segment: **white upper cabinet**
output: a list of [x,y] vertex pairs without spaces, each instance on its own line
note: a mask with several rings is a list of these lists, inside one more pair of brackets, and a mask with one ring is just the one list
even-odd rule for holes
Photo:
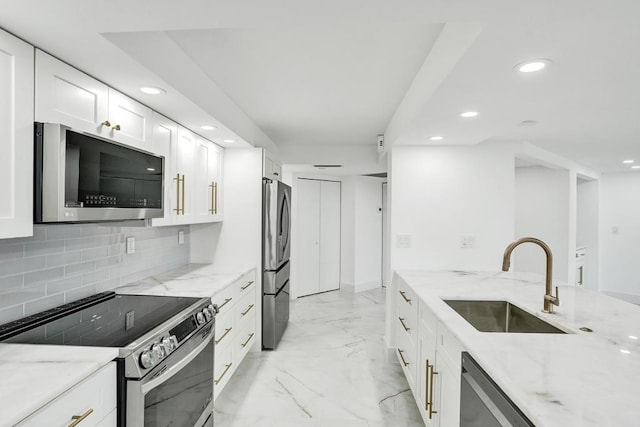
[[148,151],[152,148],[152,110],[124,95],[110,88],[109,93],[108,107],[109,111],[108,120],[110,124],[110,137],[119,142]]
[[198,219],[204,222],[214,222],[222,219],[222,208],[221,204],[222,198],[222,157],[223,149],[210,141],[199,138],[197,140],[197,155],[195,173],[195,196],[194,194],[196,212]]
[[33,60],[34,50],[32,46],[0,30],[0,152],[0,179],[3,184],[0,188],[0,238],[32,236],[33,212],[32,198],[33,194],[33,108],[34,90],[33,77],[34,73]]
[[263,149],[263,177],[278,181],[282,181],[282,164],[269,152]]
[[150,150],[152,146],[152,110],[116,91],[84,73],[41,51],[36,49],[36,105],[35,120],[42,122],[62,123],[72,128],[108,138],[139,149]]
[[174,122],[156,113],[153,114],[152,135],[152,147],[151,151],[159,155],[164,156],[164,173],[165,177],[164,188],[164,218],[156,218],[152,219],[152,225],[156,226],[161,225],[171,225],[175,224],[176,209],[178,209],[179,205],[180,196],[177,192],[178,188],[174,181],[176,174],[176,166],[172,159],[174,158],[177,147],[178,135],[178,125]]
[[109,92],[107,86],[76,69],[41,51],[36,49],[36,76],[35,80],[36,88],[36,101],[35,120],[42,122],[61,123],[76,129],[107,137],[111,128],[102,124],[109,119],[108,100]]

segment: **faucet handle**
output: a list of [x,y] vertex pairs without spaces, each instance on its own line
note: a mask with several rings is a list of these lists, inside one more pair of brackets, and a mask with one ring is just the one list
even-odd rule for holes
[[559,295],[558,286],[556,286],[555,289],[555,305],[559,305],[560,304]]

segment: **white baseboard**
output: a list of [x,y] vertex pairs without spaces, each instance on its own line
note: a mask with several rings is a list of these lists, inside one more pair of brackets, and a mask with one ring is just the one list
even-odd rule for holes
[[380,281],[373,281],[371,282],[366,282],[357,284],[345,283],[341,283],[340,288],[346,291],[356,293],[370,290],[375,289],[383,287],[382,286]]

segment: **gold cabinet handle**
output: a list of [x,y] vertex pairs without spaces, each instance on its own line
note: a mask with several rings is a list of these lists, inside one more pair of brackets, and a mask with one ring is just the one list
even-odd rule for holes
[[404,318],[398,317],[399,320],[406,332],[407,330],[407,332],[412,328],[407,327],[405,323],[404,322],[405,319]]
[[244,290],[251,286],[254,282],[255,281],[249,281],[247,284],[247,285],[241,287],[241,290]]
[[409,365],[408,361],[407,363],[403,356],[404,351],[399,349],[398,348],[398,352],[403,363],[405,367]]
[[215,340],[215,343],[216,345],[224,339],[227,334],[231,332],[232,328],[231,326],[230,328],[226,328],[224,333],[219,339]]
[[247,311],[242,312],[241,315],[244,316],[254,307],[254,304],[250,304],[252,305],[249,305],[247,309],[245,310]]
[[[180,215],[180,214],[184,215],[184,175],[180,175],[179,172],[174,179],[176,182],[176,208],[172,210],[176,211],[176,215]],[[181,190],[182,192],[182,209],[181,206]]]
[[109,127],[111,126],[111,123],[107,120],[104,121],[100,124],[107,127]]
[[122,130],[121,129],[120,125],[119,124],[115,124],[117,125],[113,126],[113,130],[118,131]]
[[224,302],[220,305],[218,307],[219,310],[227,304],[233,299],[231,298],[226,298]]
[[254,335],[254,333],[251,333],[245,342],[240,345],[244,348],[245,346],[246,348],[246,346],[253,337]]
[[218,379],[214,379],[214,384],[216,385],[220,382],[231,367],[232,365],[232,363],[228,363],[230,364],[225,365],[225,368],[221,375]]
[[406,292],[402,291],[399,291],[400,295],[402,296],[405,301],[411,305],[411,302],[412,300],[406,297]]
[[218,183],[216,182],[214,182],[214,204],[214,214],[217,214],[218,196]]
[[273,172],[273,175],[278,176],[279,176],[279,173],[277,172]]
[[429,367],[430,367],[428,358],[427,360],[426,358],[425,375],[425,396],[424,394],[425,402],[425,411],[428,411],[430,406],[429,399]]
[[76,426],[84,420],[95,411],[91,408],[81,415],[74,415],[70,418],[74,421],[67,427],[74,427]]
[[182,180],[181,184],[182,190],[182,204],[181,209],[182,215],[185,215],[185,175],[182,175]]
[[214,182],[210,182],[212,183],[208,185],[211,191],[211,201],[210,206],[209,213],[214,214],[215,214],[214,203],[215,197]]
[[429,409],[429,419],[431,419],[433,414],[437,414],[437,411],[434,411],[433,408],[434,403],[433,400],[434,375],[439,375],[437,374],[439,373],[434,370],[435,365],[427,365],[428,370],[430,366],[430,370],[431,369],[429,385],[429,403],[428,401]]

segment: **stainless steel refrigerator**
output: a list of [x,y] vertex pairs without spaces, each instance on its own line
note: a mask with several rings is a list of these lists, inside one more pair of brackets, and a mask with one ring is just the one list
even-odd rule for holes
[[289,286],[291,234],[291,187],[281,182],[265,178],[263,178],[263,268],[262,348],[267,349],[275,349],[287,325],[289,317]]

